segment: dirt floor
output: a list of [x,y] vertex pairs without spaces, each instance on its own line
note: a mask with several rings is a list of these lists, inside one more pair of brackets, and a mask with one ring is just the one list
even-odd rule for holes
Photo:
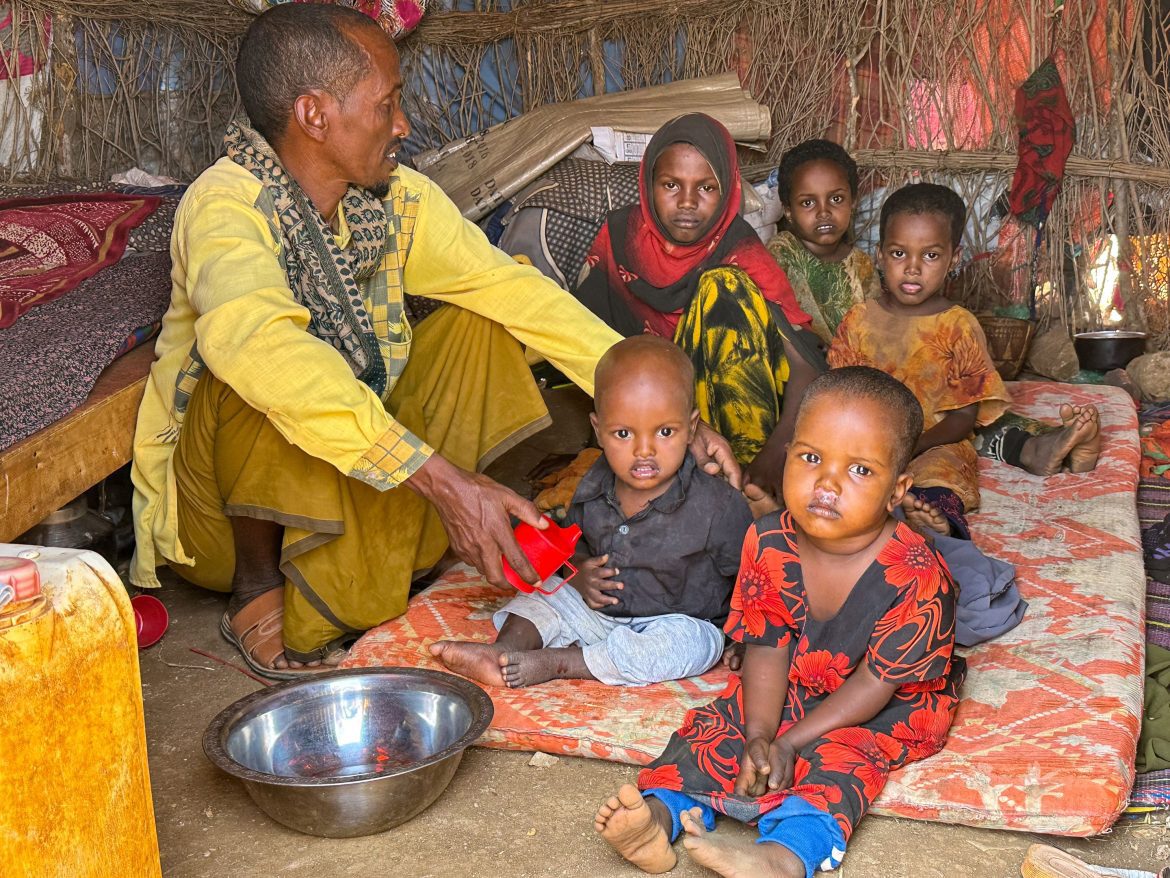
[[[152,782],[164,876],[168,878],[230,878],[257,874],[300,876],[333,875],[414,878],[542,876],[623,876],[640,874],[615,855],[592,831],[591,820],[597,804],[634,774],[630,766],[566,757],[547,768],[528,767],[529,754],[470,748],[449,788],[430,809],[406,824],[381,835],[345,840],[312,838],[287,829],[265,817],[237,782],[219,773],[202,755],[201,734],[218,711],[260,685],[234,670],[190,651],[196,647],[238,664],[234,651],[217,634],[226,599],[169,579],[160,595],[171,613],[171,627],[162,642],[140,654]],[[1150,869],[1170,862],[1170,825],[1121,823],[1108,835],[1091,839],[1062,839],[870,816],[856,832],[839,875],[872,878],[1006,878],[1017,875],[1027,847],[1035,842],[1049,843],[1103,866]],[[547,394],[557,425],[499,460],[492,474],[519,489],[526,474],[549,453],[574,451],[585,442],[587,400],[572,390]],[[688,861],[680,843],[676,876],[711,875]],[[746,833],[744,828],[724,821],[719,832]]]

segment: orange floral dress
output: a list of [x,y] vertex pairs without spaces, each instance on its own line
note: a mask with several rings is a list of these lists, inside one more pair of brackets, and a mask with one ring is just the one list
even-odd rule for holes
[[847,840],[893,771],[942,750],[954,716],[966,670],[965,659],[953,654],[957,588],[941,556],[919,535],[900,523],[833,617],[820,621],[811,615],[802,573],[798,536],[788,511],[762,516],[748,532],[725,632],[735,641],[783,650],[789,657],[785,699],[778,737],[811,712],[863,665],[880,680],[898,684],[891,701],[871,720],[859,726],[834,729],[801,749],[795,762],[793,786],[753,798],[733,793],[746,743],[741,677],[731,674],[727,688],[715,702],[689,712],[661,755],[637,776],[640,790],[675,790],[742,822],[754,822],[793,796],[834,817]]
[[[913,392],[924,410],[924,429],[933,428],[950,412],[978,402],[976,425],[981,427],[994,421],[1009,409],[1010,397],[988,351],[985,336],[973,314],[957,304],[937,314],[910,317],[889,312],[878,300],[871,300],[854,306],[840,323],[828,356],[830,368],[860,365],[875,367],[900,380]],[[909,468],[917,488],[944,487],[956,493],[969,513],[979,507],[977,456],[969,437],[965,441],[932,447],[912,460]]]

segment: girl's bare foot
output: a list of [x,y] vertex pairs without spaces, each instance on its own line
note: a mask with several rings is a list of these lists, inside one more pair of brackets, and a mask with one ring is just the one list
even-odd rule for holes
[[1046,477],[1060,473],[1068,456],[1077,445],[1078,435],[1075,429],[1066,423],[1065,425],[1026,439],[1020,453],[1020,467],[1031,474]]
[[485,684],[501,687],[505,686],[502,670],[504,647],[494,644],[443,640],[429,645],[429,652],[445,666],[456,673]]
[[774,843],[757,844],[744,838],[721,837],[705,829],[698,808],[681,813],[680,818],[685,834],[683,844],[695,862],[727,878],[804,878],[806,871],[803,863],[790,849]]
[[951,525],[949,520],[942,511],[932,504],[908,491],[902,498],[901,507],[906,517],[906,523],[911,529],[924,536],[939,534],[946,536],[951,535]]
[[[667,872],[675,866],[677,858],[670,844],[668,832],[663,823],[669,824],[669,813],[656,799],[646,800],[634,785],[625,784],[599,808],[595,816],[594,828],[619,854],[643,871],[652,874]],[[655,805],[659,813],[651,809]]]
[[1095,467],[1099,457],[1102,438],[1100,433],[1099,412],[1094,405],[1080,405],[1076,406],[1065,404],[1060,407],[1061,420],[1065,426],[1073,431],[1075,441],[1067,456],[1067,460],[1071,473],[1082,473],[1092,471]]

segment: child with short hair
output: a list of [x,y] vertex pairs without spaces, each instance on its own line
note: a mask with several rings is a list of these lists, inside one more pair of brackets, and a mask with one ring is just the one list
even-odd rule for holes
[[614,344],[596,365],[595,411],[590,418],[604,454],[579,483],[566,519],[583,530],[575,563],[580,573],[550,595],[539,592],[515,597],[493,617],[499,633],[493,644],[443,640],[431,646],[432,654],[454,671],[492,685],[521,687],[556,679],[595,679],[611,685],[643,685],[702,674],[717,663],[723,651],[722,621],[726,618],[743,538],[752,520],[744,497],[724,481],[699,469],[687,448],[700,418],[694,403],[694,374],[690,359],[678,346],[660,337],[641,334]]
[[[833,370],[817,378],[806,391],[788,452],[783,488],[786,511],[762,517],[748,532],[725,632],[746,646],[742,672],[714,703],[690,712],[662,755],[598,809],[594,828],[621,854],[648,873],[664,872],[676,864],[671,842],[683,831],[691,859],[723,876],[775,875],[810,878],[816,868],[836,869],[844,855],[848,839],[893,770],[939,751],[945,742],[965,674],[965,661],[953,655],[956,587],[944,563],[926,540],[892,517],[912,479],[905,469],[922,429],[922,408],[901,383],[878,370],[861,367]],[[759,826],[759,844],[712,833],[716,811]]]
[[767,248],[789,279],[800,307],[812,317],[811,329],[826,347],[830,344],[838,324],[852,306],[881,293],[871,257],[852,244],[853,209],[858,197],[859,176],[856,162],[842,146],[824,139],[810,139],[797,144],[782,155],[778,169],[778,193],[783,209],[786,228],[768,241]]
[[978,508],[980,500],[976,451],[971,441],[975,427],[992,423],[1009,409],[1010,397],[988,351],[982,328],[969,311],[943,296],[951,269],[957,264],[967,211],[961,197],[948,187],[923,182],[898,189],[884,202],[880,216],[878,263],[883,273],[883,294],[877,299],[854,306],[840,323],[828,355],[831,367],[862,365],[878,368],[903,382],[914,394],[924,410],[925,430],[917,444],[909,469],[914,485],[902,501],[909,525],[922,533],[929,531],[970,538],[965,514]]

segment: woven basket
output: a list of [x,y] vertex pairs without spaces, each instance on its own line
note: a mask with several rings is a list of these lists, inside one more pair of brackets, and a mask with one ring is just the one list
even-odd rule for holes
[[1021,319],[985,314],[979,314],[977,318],[986,335],[989,351],[999,373],[1004,380],[1012,380],[1018,375],[1026,358],[1036,327],[1033,322]]

